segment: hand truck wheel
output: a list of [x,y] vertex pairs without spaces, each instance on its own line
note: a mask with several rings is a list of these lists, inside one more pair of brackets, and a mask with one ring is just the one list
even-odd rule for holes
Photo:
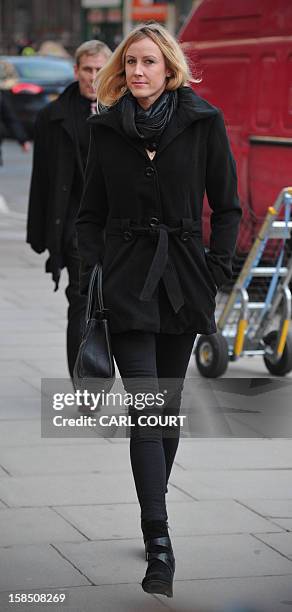
[[[281,357],[276,361],[270,359],[268,353],[264,355],[263,359],[265,364],[267,368],[270,373],[276,376],[284,376],[292,370],[292,334],[290,330],[287,336],[285,345],[284,350]],[[275,348],[278,333],[276,330],[272,330],[268,335],[263,338],[265,344],[273,348]]]
[[199,338],[195,348],[195,358],[197,367],[201,375],[207,378],[216,378],[224,374],[228,366],[229,357],[228,354],[228,344],[226,338],[219,332],[211,335],[201,335]]

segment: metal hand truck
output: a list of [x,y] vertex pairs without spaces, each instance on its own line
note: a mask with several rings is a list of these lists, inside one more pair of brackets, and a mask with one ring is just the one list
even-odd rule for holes
[[[291,294],[289,286],[292,276],[291,229],[292,186],[281,191],[273,206],[269,207],[262,225],[229,296],[219,294],[215,316],[217,320],[217,333],[210,335],[200,335],[194,348],[195,359],[199,372],[205,377],[214,378],[224,375],[230,361],[236,361],[242,356],[262,355],[266,367],[270,373],[276,376],[283,376],[292,370],[292,334],[289,330],[291,315]],[[260,286],[265,298],[258,301],[252,300],[250,294],[258,296]]]

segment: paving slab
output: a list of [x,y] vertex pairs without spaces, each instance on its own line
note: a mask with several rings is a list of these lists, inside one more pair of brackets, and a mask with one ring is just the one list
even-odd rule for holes
[[288,519],[289,518],[285,519],[277,518],[278,519],[273,519],[273,522],[281,527],[286,530],[292,532],[292,518]]
[[31,545],[64,541],[73,542],[83,541],[87,539],[76,529],[72,526],[56,512],[49,508],[37,508],[39,509],[30,508],[10,509],[1,509],[0,514],[0,556],[2,547],[20,545]]
[[0,420],[14,420],[19,423],[21,420],[32,419],[37,419],[40,421],[41,406],[40,395],[39,397],[29,398],[24,397],[0,398]]
[[[23,255],[25,255],[26,267],[26,275],[21,274],[21,270],[19,270],[17,265],[17,261],[13,263],[15,263],[15,277],[17,280],[17,287],[26,287],[26,280],[27,282],[27,286],[36,285],[36,284],[43,287],[45,291],[49,290],[53,291],[53,285],[50,281],[50,276],[44,273],[44,269],[42,268],[42,264],[40,260],[34,260],[28,257],[27,256],[27,252],[23,251]],[[11,290],[12,286],[11,281],[11,274],[3,267],[1,270],[1,277],[3,277],[3,283],[7,284],[7,288]],[[2,252],[6,251],[8,245],[6,245],[2,248]],[[45,264],[45,257],[42,263]],[[58,300],[58,294],[55,294]]]
[[[5,310],[7,309],[8,311],[8,305],[7,300],[3,297],[1,297],[0,300],[0,312],[5,309]],[[2,279],[2,274],[1,277]]]
[[55,550],[52,546],[39,545],[37,546],[18,546],[5,548],[1,549],[0,562],[0,590],[10,591],[31,588],[48,587],[82,586],[91,582],[76,569]]
[[10,373],[10,377],[6,376],[1,382],[1,398],[34,398],[39,397],[39,392],[29,383],[19,377],[14,376],[13,378]]
[[[31,287],[24,292],[16,292],[13,290],[10,294],[6,291],[6,299],[8,303],[20,310],[23,305],[23,309],[29,311],[32,309],[36,311],[36,320],[40,322],[43,318],[43,315],[57,318],[60,316],[63,320],[66,315],[66,302],[62,301],[60,304],[51,293],[45,294],[43,289],[37,292],[36,292]],[[26,298],[28,292],[30,296],[30,300]],[[36,309],[36,305],[38,306],[38,310]]]
[[[11,260],[9,254],[7,254],[6,249],[7,244],[2,243],[1,247],[0,252],[1,261],[2,263],[5,256],[5,264],[6,272],[9,271],[12,275],[16,267],[20,271],[24,272],[27,268],[27,261],[23,257],[21,253],[19,253]],[[1,244],[2,240],[7,233],[2,231],[1,234]],[[11,291],[14,289],[11,287]],[[17,243],[19,241],[14,241]],[[9,240],[10,242],[10,237]]]
[[7,346],[5,348],[5,352],[6,358],[10,360],[15,359],[19,360],[25,359],[26,361],[31,359],[35,360],[43,358],[45,352],[47,356],[48,361],[56,359],[59,361],[61,360],[65,360],[66,355],[65,352],[65,343],[63,338],[58,345],[54,346],[52,345],[48,346],[44,345],[34,346],[27,345]]
[[285,533],[263,534],[256,534],[259,540],[263,542],[286,557],[292,560],[292,533],[286,532]]
[[[137,501],[132,474],[128,473],[120,473],[118,478],[113,474],[87,474],[86,478],[82,475],[63,475],[4,478],[0,480],[0,498],[10,506],[15,507],[23,506],[38,507],[46,506],[79,505],[114,503],[129,503]],[[169,501],[186,501],[186,496],[175,488],[169,486]]]
[[125,540],[111,540],[91,542],[76,545],[72,544],[65,544],[60,543],[56,545],[58,550],[77,568],[83,573],[96,585],[101,585],[131,583],[141,583],[146,571],[145,554],[142,534],[139,539]]
[[[144,593],[140,585],[135,583],[133,584],[109,585],[100,587],[94,586],[78,587],[59,589],[54,589],[54,593],[65,594],[66,598],[64,604],[53,604],[51,607],[54,612],[91,612],[114,612],[117,610],[120,612],[145,612],[164,612],[169,609],[166,603],[158,600],[155,596]],[[33,603],[28,605],[19,603],[16,610],[25,611],[30,610],[38,612],[47,612],[49,604]],[[9,592],[0,593],[0,606],[1,612],[11,612],[11,604],[8,603],[8,598]],[[47,592],[46,588],[41,590],[31,590],[30,592],[36,593]]]
[[[197,432],[204,427],[203,431],[210,431],[210,436],[217,431],[220,424],[224,435],[223,424],[226,430],[226,437],[234,435],[247,438],[254,437],[274,437],[291,437],[292,427],[292,420],[290,408],[291,400],[291,383],[287,380],[270,384],[263,387],[267,389],[265,393],[254,391],[251,394],[248,385],[251,383],[244,383],[242,391],[239,385],[239,390],[235,393],[227,392],[228,387],[225,383],[226,392],[207,388],[205,393],[204,384],[200,386],[197,401],[199,417],[197,421]],[[240,433],[246,428],[245,434]],[[249,396],[245,395],[248,390]],[[230,427],[230,434],[227,432]]]
[[16,453],[14,448],[0,448],[0,465],[4,466],[11,474],[16,476],[25,475],[39,475],[56,474],[101,473],[105,474],[110,473],[116,474],[122,472],[130,473],[130,467],[129,450],[124,446],[99,445],[97,440],[95,445],[90,445],[84,452],[84,447],[72,446],[63,446],[60,444],[58,450],[52,446],[45,446],[29,447],[23,448],[21,454]]
[[[167,506],[168,510],[168,520],[171,536],[180,536],[206,534],[252,533],[256,531],[271,532],[282,532],[282,528],[274,523],[264,519],[241,507],[235,502],[230,501],[204,502],[197,502],[169,502]],[[135,538],[141,535],[139,515],[136,504],[114,504],[110,505],[61,507],[57,511],[83,532],[90,540],[124,538]]]
[[[14,449],[15,459],[17,461],[17,456],[23,457],[23,447],[28,446],[33,448],[37,454],[37,449],[42,449],[48,446],[53,446],[62,448],[66,446],[72,447],[72,453],[79,445],[92,445],[99,448],[103,445],[110,445],[109,439],[99,437],[97,438],[92,437],[86,438],[49,438],[41,437],[41,422],[39,417],[33,420],[20,421],[15,420],[0,420],[0,449],[9,448]],[[15,452],[16,448],[19,450],[19,454]]]
[[[252,359],[248,357],[241,357],[240,360],[235,363],[229,362],[227,371],[225,372],[224,377],[225,379],[230,378],[248,378],[252,377],[266,379],[271,377],[271,375],[266,368],[266,367],[261,356],[253,356]],[[189,371],[193,376],[193,373],[198,373],[193,357],[191,357],[191,363],[189,367]],[[284,378],[291,378],[292,374],[290,373]]]
[[[27,288],[29,289],[38,285],[38,288],[42,288],[44,293],[48,291],[48,278],[45,274],[41,274],[40,268],[28,267],[25,275],[16,274],[17,282],[17,291],[20,287],[22,290]],[[5,289],[5,293],[11,292],[11,278],[8,274],[1,273],[1,286]]]
[[37,393],[40,398],[41,396],[41,388],[42,378],[40,372],[36,372],[34,376],[30,376],[27,382]]
[[248,507],[261,515],[266,517],[279,518],[292,518],[292,499],[249,499],[241,498],[241,502]]
[[[64,296],[59,295],[55,295],[53,288],[54,287],[53,283],[47,284],[47,288],[45,290],[41,285],[39,288],[37,279],[35,279],[35,283],[31,284],[29,288],[29,294],[32,299],[39,298],[41,303],[48,301],[51,303],[55,304],[64,303]],[[22,297],[27,300],[28,296],[27,288],[25,285],[21,286],[11,286],[10,290],[12,294]],[[43,280],[44,277],[41,273],[40,276]],[[7,293],[9,297],[9,289]]]
[[1,344],[6,352],[6,347],[16,347],[29,346],[30,350],[33,347],[41,347],[47,351],[47,347],[52,347],[59,346],[64,343],[64,335],[61,331],[45,332],[47,333],[39,332],[33,335],[30,330],[23,332],[17,332],[17,334],[13,335],[10,333],[1,333]]
[[109,443],[115,445],[120,445],[124,444],[125,445],[129,445],[129,439],[125,438],[108,438]]
[[[167,600],[167,606],[174,612],[290,612],[292,607],[292,586],[291,575],[287,576],[275,576],[221,579],[184,581],[176,580],[174,584],[174,598]],[[162,601],[162,596],[157,596],[156,597]]]
[[200,471],[188,472],[176,469],[171,477],[170,482],[181,490],[199,499],[233,499],[264,498],[278,498],[282,499],[286,497],[292,496],[292,470],[279,469],[273,470],[234,470],[224,471],[220,470],[211,472],[205,471]]
[[[56,323],[63,320],[63,315],[59,317],[57,312],[52,311],[52,308],[47,307],[41,304],[37,307],[29,307],[25,303],[22,308],[20,304],[15,305],[10,301],[5,300],[5,306],[3,302],[1,307],[0,305],[0,310],[1,318],[9,323],[14,321],[15,318],[22,323],[24,328],[27,322],[29,325],[35,321],[42,321],[46,320],[49,322],[54,322]],[[65,327],[65,318],[64,320],[64,329]]]
[[[30,362],[33,367],[38,369],[40,378],[49,378],[64,379],[69,377],[67,364],[64,353],[62,360],[58,353],[58,359],[56,358],[50,361],[42,359],[30,358]],[[65,342],[65,330],[64,332],[64,344]]]
[[214,501],[199,501],[178,503],[174,502],[168,504],[168,520],[170,527],[171,534],[175,536],[223,534],[232,534],[263,532],[281,532],[282,528],[271,520],[263,519],[253,512],[241,506],[234,501],[225,501],[218,500]]
[[176,537],[172,538],[177,565],[176,575],[178,580],[223,577],[221,578],[290,574],[292,579],[292,563],[277,552],[268,547],[253,536],[246,534],[242,535],[232,534],[234,535],[217,535],[182,537]]
[[[63,506],[57,508],[58,513],[75,526],[91,540],[126,539],[137,538],[141,537],[140,518],[140,512],[137,503],[121,504],[106,504],[86,506]],[[184,506],[183,501],[178,504]],[[168,507],[171,507],[171,502]]]
[[[253,537],[246,535],[222,535],[177,537],[172,538],[177,565],[176,578],[180,580],[222,578],[231,577],[290,574],[292,581],[292,561],[288,560]],[[142,536],[140,539],[90,542],[74,544],[58,544],[57,548],[77,567],[96,584],[123,583],[132,580],[138,580],[145,567]]]
[[190,444],[186,445],[180,442],[176,457],[176,463],[187,470],[222,470],[249,469],[289,467],[292,469],[292,445],[290,440],[278,440],[218,439],[212,440],[208,439],[190,440]]
[[[30,319],[26,320],[24,325],[23,320],[19,319],[12,320],[14,319],[7,320],[5,316],[5,319],[0,319],[1,344],[6,344],[7,337],[12,339],[14,334],[30,334],[30,340],[35,334],[40,333],[40,334],[49,333],[60,333],[60,329],[54,320],[48,321],[50,320],[40,319],[36,320]],[[14,341],[13,344],[17,344]]]
[[31,378],[39,373],[39,371],[36,365],[31,363],[32,364],[28,364],[21,360],[0,360],[0,379],[2,380],[3,378],[10,377],[12,372],[16,378],[20,378],[26,382]]

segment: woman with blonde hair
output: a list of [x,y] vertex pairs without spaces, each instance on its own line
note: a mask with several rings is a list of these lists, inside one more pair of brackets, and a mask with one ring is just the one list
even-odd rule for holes
[[[146,23],[138,26],[125,38],[99,73],[97,91],[100,113],[89,120],[91,125],[91,142],[87,164],[85,186],[77,223],[77,229],[81,263],[81,292],[86,294],[92,269],[97,262],[102,263],[104,303],[108,310],[113,353],[126,390],[156,394],[165,388],[165,379],[169,381],[171,390],[163,409],[157,398],[153,406],[144,408],[143,416],[179,416],[183,385],[196,334],[213,334],[216,330],[214,315],[216,291],[232,276],[231,260],[235,247],[241,212],[237,194],[236,171],[221,112],[194,93],[189,84],[192,80],[186,59],[179,45],[163,26],[155,23]],[[142,584],[144,591],[172,596],[175,561],[168,530],[165,493],[179,441],[179,421],[169,420],[169,426],[141,426],[136,406],[130,406],[129,413],[135,426],[130,428],[130,457],[137,494],[141,509],[141,522],[148,565]],[[205,190],[212,210],[210,249],[205,255],[202,240],[202,209]]]

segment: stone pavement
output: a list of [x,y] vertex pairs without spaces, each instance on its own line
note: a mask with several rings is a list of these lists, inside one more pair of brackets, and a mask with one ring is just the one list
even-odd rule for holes
[[[65,351],[65,316],[64,277],[60,292],[53,293],[50,278],[43,273],[44,255],[37,256],[23,243],[24,227],[20,217],[1,215],[0,220],[0,343],[1,347],[0,364],[1,390],[0,405],[0,610],[49,610],[79,612],[150,612],[168,610],[178,612],[229,612],[234,611],[278,612],[292,610],[292,442],[288,439],[201,438],[181,440],[167,496],[170,528],[177,561],[173,599],[145,594],[140,585],[145,569],[138,508],[129,462],[128,440],[85,438],[42,438],[40,432],[40,378],[67,378]],[[248,359],[229,366],[228,377],[267,376],[260,359],[253,358],[253,370]],[[41,603],[41,593],[66,594],[65,603]],[[34,603],[13,603],[11,595],[18,594],[34,594]],[[189,375],[197,375],[191,361]]]

